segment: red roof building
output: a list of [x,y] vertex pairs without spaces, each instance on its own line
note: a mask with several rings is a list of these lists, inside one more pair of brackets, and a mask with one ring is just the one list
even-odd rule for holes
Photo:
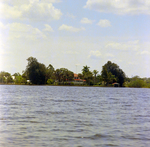
[[85,82],[86,80],[79,79],[81,78],[77,76],[79,75],[75,73],[74,73],[74,81],[78,81]]

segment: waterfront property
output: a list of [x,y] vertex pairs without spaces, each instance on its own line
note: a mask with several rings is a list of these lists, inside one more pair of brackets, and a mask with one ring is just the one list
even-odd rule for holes
[[112,85],[115,87],[120,87],[120,84],[118,83],[113,83]]
[[81,78],[77,75],[79,74],[74,73],[74,79],[73,83],[76,85],[81,84],[83,84],[87,81],[85,80],[79,79]]

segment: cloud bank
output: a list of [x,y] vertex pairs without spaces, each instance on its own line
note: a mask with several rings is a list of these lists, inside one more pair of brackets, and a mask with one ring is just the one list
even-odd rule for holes
[[84,24],[92,24],[93,22],[93,20],[89,20],[88,18],[82,18],[82,20],[80,22]]
[[100,51],[97,50],[95,51],[92,50],[92,52],[91,50],[88,57],[92,59],[100,59],[102,55]]
[[105,19],[101,20],[96,24],[99,25],[101,27],[110,27],[111,25],[110,21]]
[[54,2],[54,0],[53,1],[49,0],[41,0],[43,1],[37,0],[27,0],[19,1],[13,0],[15,1],[11,1],[5,0],[7,1],[2,0],[4,1],[0,2],[0,18],[7,19],[28,19],[33,21],[44,20],[53,20],[51,19],[59,20],[62,15],[61,11],[60,10],[55,8],[52,3],[49,2]]
[[76,28],[72,26],[69,26],[64,24],[58,28],[60,29],[58,30],[64,30],[72,32],[76,32],[83,31],[86,29],[82,27],[80,28]]
[[135,15],[140,14],[145,14],[150,15],[150,1],[148,0],[87,0],[86,5],[85,4],[84,8],[92,9],[90,10],[95,10],[101,12],[108,13],[112,13],[120,15],[129,14]]

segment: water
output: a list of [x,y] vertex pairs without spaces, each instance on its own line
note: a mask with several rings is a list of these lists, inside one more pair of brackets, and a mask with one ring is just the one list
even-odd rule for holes
[[139,147],[146,147],[150,145],[150,89],[115,88],[85,87],[75,87],[31,86],[0,85],[0,147],[39,147],[43,146],[58,147],[84,147],[99,146],[103,147],[116,146],[122,147],[126,146]]

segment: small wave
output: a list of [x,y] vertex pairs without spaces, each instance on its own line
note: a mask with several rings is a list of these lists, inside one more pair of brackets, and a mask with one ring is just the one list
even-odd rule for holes
[[25,130],[28,128],[26,127],[20,127],[20,129]]
[[68,132],[83,132],[85,130],[81,129],[78,129],[74,130],[65,130]]
[[83,101],[75,100],[69,100],[71,99],[65,100],[57,100],[51,99],[52,101],[57,102],[81,102]]
[[8,120],[5,118],[0,118],[0,120]]
[[110,144],[106,144],[106,146],[117,146],[119,145]]
[[148,117],[149,119],[150,115],[135,115],[135,117]]
[[27,116],[25,118],[31,119],[30,118],[32,119],[37,117],[31,116]]
[[142,138],[131,136],[123,136],[121,137],[125,139],[136,140],[142,140],[149,141],[150,139],[150,138],[146,138],[140,137]]
[[18,120],[20,121],[16,121],[19,122],[24,123],[28,123],[30,121],[24,120]]
[[53,129],[50,131],[62,131],[59,129]]
[[127,104],[129,105],[123,105],[129,107],[133,105]]
[[42,122],[34,121],[28,121],[31,123],[40,123]]
[[37,130],[37,132],[47,132],[47,130]]
[[45,112],[43,111],[34,111],[39,114],[43,114]]
[[113,100],[120,100],[117,98],[113,98],[111,97],[108,99]]
[[66,114],[63,112],[55,111],[57,112],[48,112],[51,114]]
[[96,134],[88,137],[84,137],[82,136],[77,138],[91,139],[94,140],[102,138],[107,138],[112,136],[101,134]]
[[18,103],[4,103],[4,105],[21,105]]
[[36,138],[39,138],[39,136],[35,136],[30,135],[28,136],[23,137],[26,139]]

